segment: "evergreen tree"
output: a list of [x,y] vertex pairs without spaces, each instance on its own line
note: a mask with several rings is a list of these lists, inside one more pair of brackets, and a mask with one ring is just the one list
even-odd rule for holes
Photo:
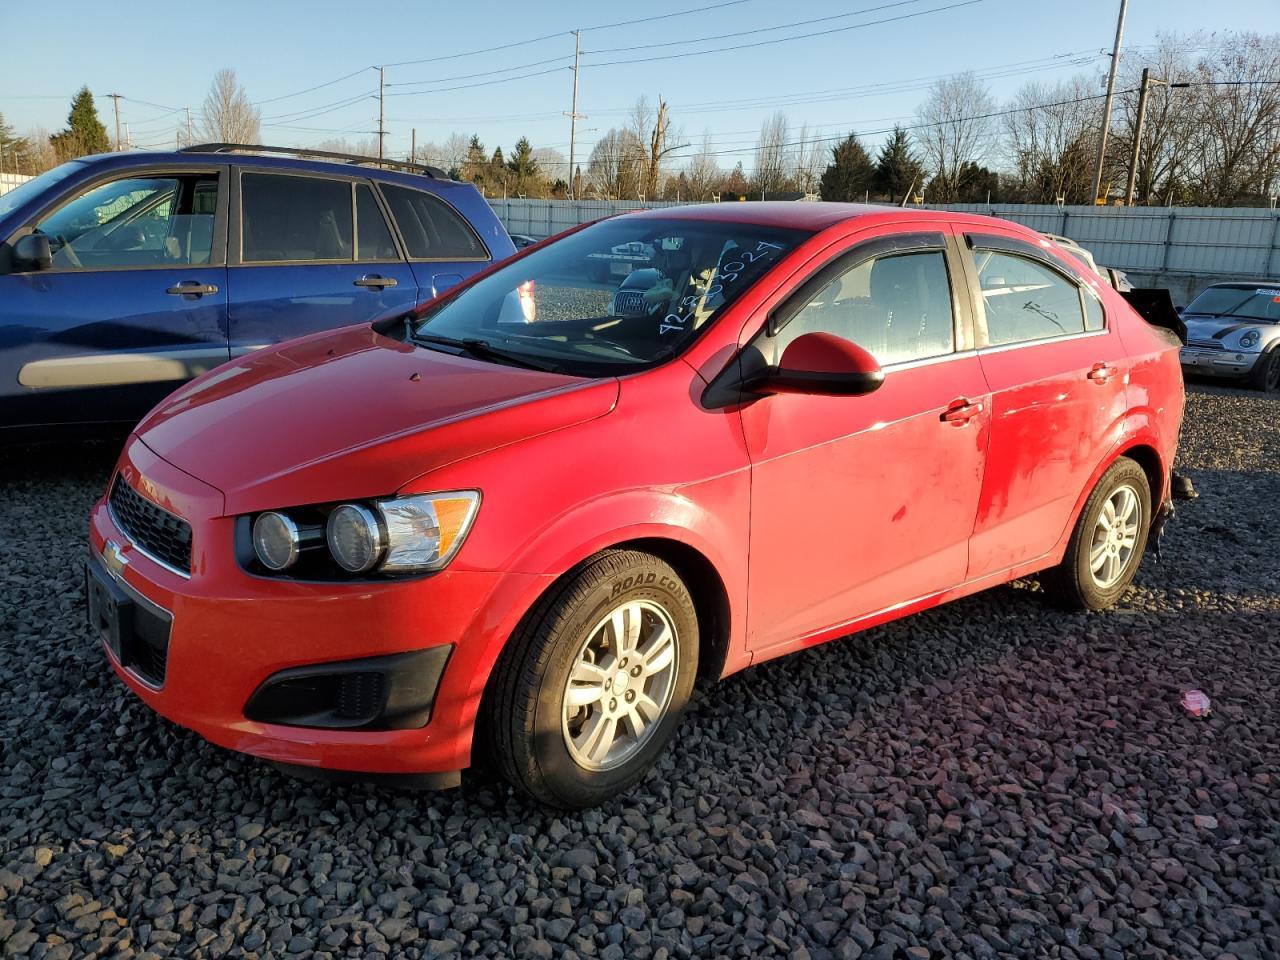
[[862,200],[873,185],[877,169],[855,134],[851,132],[848,137],[832,148],[832,160],[821,176],[819,186],[821,198],[826,201],[843,201],[848,202]]
[[533,156],[533,149],[527,137],[521,137],[515,145],[511,159],[507,161],[506,166],[512,175],[513,187],[517,193],[529,193],[536,184],[539,173],[538,163]]
[[85,155],[106,152],[111,148],[105,128],[98,117],[92,93],[84,85],[73,99],[66,129],[51,136],[50,141],[58,155],[59,160],[66,160]]
[[923,172],[921,164],[912,151],[908,134],[902,127],[896,127],[881,149],[877,161],[874,187],[877,193],[885,195],[892,201],[896,201],[906,195],[914,183],[917,190],[922,186]]
[[18,136],[12,127],[0,113],[0,172],[30,172],[33,165],[31,154],[31,145],[27,138]]

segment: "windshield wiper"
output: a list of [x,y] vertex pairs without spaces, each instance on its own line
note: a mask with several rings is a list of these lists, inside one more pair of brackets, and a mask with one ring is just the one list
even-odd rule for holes
[[409,336],[412,342],[424,344],[435,344],[452,347],[475,358],[546,372],[559,373],[563,372],[561,367],[553,362],[540,360],[493,346],[488,341],[478,338],[454,338],[422,333],[413,333]]

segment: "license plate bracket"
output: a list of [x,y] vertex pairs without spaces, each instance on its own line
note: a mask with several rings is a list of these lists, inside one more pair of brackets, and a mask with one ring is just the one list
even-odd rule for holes
[[122,661],[123,639],[131,634],[133,627],[135,604],[131,598],[100,565],[89,562],[85,566],[85,586],[88,620],[91,632],[102,639],[118,661]]

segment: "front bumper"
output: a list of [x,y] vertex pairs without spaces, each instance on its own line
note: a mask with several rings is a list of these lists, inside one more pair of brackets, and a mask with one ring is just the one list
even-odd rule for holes
[[[170,615],[171,625],[163,681],[160,685],[102,644],[113,669],[137,696],[160,714],[215,744],[282,764],[372,774],[451,774],[470,765],[472,732],[485,682],[502,642],[549,579],[533,575],[454,569],[410,580],[351,583],[306,583],[248,575],[235,561],[233,518],[222,516],[222,494],[162,460],[135,438],[130,440],[119,466],[120,477],[149,498],[192,524],[192,564],[189,578],[157,562],[133,544],[102,499],[92,509],[89,547],[94,558],[112,553],[113,576],[133,595]],[[246,706],[270,677],[318,664],[383,657],[451,646],[425,725],[404,729],[335,729],[255,721],[246,716]]]
[[1180,351],[1180,362],[1184,372],[1210,376],[1239,378],[1248,376],[1252,371],[1261,354],[1257,353],[1185,346]]

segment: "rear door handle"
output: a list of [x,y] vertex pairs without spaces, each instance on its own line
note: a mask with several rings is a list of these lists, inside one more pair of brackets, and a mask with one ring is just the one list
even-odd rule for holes
[[1099,362],[1094,364],[1087,375],[1087,378],[1100,384],[1104,384],[1110,380],[1117,372],[1116,368],[1104,362]]
[[218,293],[219,289],[215,284],[203,284],[197,281],[183,281],[166,289],[166,293],[171,295],[199,297],[205,295],[210,295]]
[[984,404],[980,402],[973,402],[965,398],[958,398],[951,403],[941,415],[941,420],[958,426],[962,426],[984,411]]
[[354,281],[354,285],[363,287],[376,288],[394,287],[399,282],[394,278],[384,277],[377,275],[366,275]]

